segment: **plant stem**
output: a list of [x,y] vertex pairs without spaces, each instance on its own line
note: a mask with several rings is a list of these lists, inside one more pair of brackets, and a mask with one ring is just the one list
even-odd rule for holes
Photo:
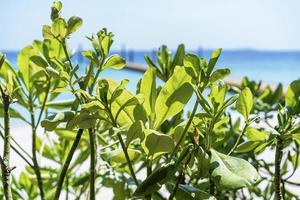
[[209,193],[212,195],[214,195],[215,191],[215,186],[213,181],[212,180],[210,174],[209,177]]
[[[148,160],[147,167],[147,177],[149,177],[151,175],[152,171],[152,164],[150,160]],[[148,195],[144,197],[148,200],[151,200],[152,196],[151,194]]]
[[[136,185],[139,186],[139,183],[137,179],[133,168],[128,154],[127,149],[124,142],[122,137],[120,133],[117,133],[118,138],[121,145],[123,151],[126,158],[127,164],[128,166],[133,179]],[[110,109],[107,105],[106,108],[106,109],[112,121],[113,126],[116,127],[118,126]]]
[[42,105],[39,116],[37,122],[35,126],[35,128],[36,130],[41,120],[42,115],[46,106],[47,101],[50,89],[51,83],[51,78],[49,78],[48,81],[46,92]]
[[[64,53],[66,57],[66,58],[68,61],[70,65],[71,69],[74,69],[72,63],[72,62],[67,49],[67,45],[65,40],[62,41],[58,40],[62,45],[63,47]],[[77,80],[79,78],[76,72],[75,71],[74,75]]]
[[58,182],[56,188],[55,197],[54,195],[54,200],[58,200],[61,192],[65,176],[66,176],[68,168],[70,164],[76,149],[80,141],[83,131],[83,129],[79,129],[77,132],[76,136],[74,140],[71,148],[69,152],[67,157],[60,174]]
[[275,199],[278,200],[282,200],[281,186],[280,181],[281,183],[281,169],[280,169],[282,157],[283,151],[283,140],[279,137],[277,137],[276,151],[275,154],[275,172],[274,176],[275,194]]
[[168,200],[173,200],[173,198],[174,198],[177,191],[180,183],[183,176],[183,169],[182,169],[178,177],[175,185],[172,192],[169,197]]
[[186,134],[191,124],[193,119],[198,107],[198,101],[196,101],[194,105],[194,107],[191,114],[189,119],[187,123],[183,132],[182,133],[180,138],[173,151],[172,152],[172,153],[168,160],[169,161],[171,160],[177,151],[181,143],[185,137]]
[[139,186],[139,183],[137,179],[133,168],[128,154],[127,149],[120,133],[117,133],[118,138],[120,142],[121,146],[126,158],[129,169],[133,179],[136,185]]
[[[17,150],[12,144],[10,144],[11,148],[26,162],[32,169],[34,169],[33,165],[26,159],[24,155],[22,155],[22,153]],[[4,142],[5,138],[2,132],[0,130],[0,135],[2,138]],[[32,160],[31,156],[30,157]]]
[[33,103],[30,96],[30,114],[31,118],[32,136],[32,159],[35,173],[37,177],[38,187],[39,187],[40,195],[41,199],[44,200],[44,195],[43,184],[40,169],[39,165],[37,161],[36,148],[36,132],[35,119],[33,107]]
[[246,131],[246,130],[248,126],[248,124],[245,124],[244,128],[243,128],[242,132],[238,137],[235,144],[234,145],[230,151],[227,155],[230,155],[234,152],[238,145],[242,137]]
[[95,142],[95,133],[93,128],[90,128],[89,131],[90,150],[90,200],[95,200],[95,180],[96,176],[95,171],[96,171],[95,160],[95,155],[96,157],[95,150],[96,145]]
[[4,143],[3,158],[4,159],[0,158],[2,173],[2,178],[4,193],[6,200],[12,200],[12,196],[10,178],[11,171],[12,169],[10,167],[10,136],[11,138],[10,131],[10,121],[9,104],[10,104],[9,100],[9,96],[5,95],[2,93],[4,108]]

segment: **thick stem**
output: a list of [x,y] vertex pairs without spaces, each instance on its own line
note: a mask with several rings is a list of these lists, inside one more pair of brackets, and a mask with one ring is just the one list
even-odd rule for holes
[[95,143],[95,138],[94,129],[90,128],[89,131],[90,150],[90,200],[95,200],[95,181],[96,175],[95,171],[96,171],[95,161],[96,156],[95,151],[96,144]]
[[11,172],[10,163],[10,136],[11,138],[10,131],[10,122],[9,105],[9,101],[7,101],[6,102],[5,97],[3,97],[4,109],[4,141],[3,160],[1,157],[0,163],[1,161],[2,177],[3,187],[4,191],[4,195],[6,199],[7,200],[11,200],[12,198],[11,188],[10,177]]
[[58,200],[61,192],[65,176],[66,176],[67,172],[68,169],[74,154],[77,147],[80,141],[83,131],[83,129],[79,129],[74,140],[71,148],[69,152],[66,160],[61,171],[58,182],[56,188],[55,197],[54,195],[54,200]]
[[280,169],[282,157],[283,151],[283,140],[279,137],[277,137],[276,151],[275,154],[275,172],[274,176],[275,194],[275,199],[278,200],[282,200],[281,185],[281,169]]
[[37,178],[38,186],[40,192],[40,196],[42,200],[44,200],[44,196],[43,183],[42,179],[39,165],[37,160],[36,149],[36,131],[35,118],[32,104],[34,103],[31,100],[30,102],[30,114],[31,118],[32,134],[32,158],[34,170],[35,173]]

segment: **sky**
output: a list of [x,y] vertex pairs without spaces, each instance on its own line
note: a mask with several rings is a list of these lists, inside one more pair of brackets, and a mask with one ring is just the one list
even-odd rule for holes
[[[300,14],[300,0],[294,0],[178,0],[84,0],[63,0],[62,16],[67,18],[76,15],[81,17],[84,22],[82,28],[69,40],[71,47],[75,48],[82,47],[89,49],[90,45],[85,36],[89,36],[104,27],[106,27],[115,34],[115,42],[112,48],[117,50],[124,46],[128,49],[155,49],[163,43],[174,49],[179,43],[184,43],[188,49],[204,48],[209,49],[221,47],[225,49],[246,49],[269,50],[300,50],[300,28],[299,24]],[[42,39],[41,29],[42,25],[50,23],[50,8],[53,1],[43,0],[0,0],[1,4],[0,11],[0,50],[17,50],[29,44],[35,39]]]

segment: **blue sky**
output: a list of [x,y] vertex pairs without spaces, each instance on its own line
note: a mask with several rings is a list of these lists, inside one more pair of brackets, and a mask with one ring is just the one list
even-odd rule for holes
[[[155,48],[162,44],[166,44],[174,49],[179,43],[185,43],[188,49],[195,49],[200,46],[204,48],[214,48],[221,47],[229,49],[247,48],[265,50],[300,50],[300,0],[178,0],[105,0],[64,0],[63,16],[68,17],[75,15],[82,17],[84,21],[83,27],[74,36],[70,41],[71,46],[75,48],[81,44],[84,48],[90,46],[84,36],[97,32],[101,27],[106,27],[116,35],[114,49],[120,49],[123,44],[126,48],[139,49],[149,49]],[[36,38],[41,39],[41,26],[50,22],[49,15],[52,1],[40,0],[1,0],[0,17],[0,50],[13,50],[22,48]]]

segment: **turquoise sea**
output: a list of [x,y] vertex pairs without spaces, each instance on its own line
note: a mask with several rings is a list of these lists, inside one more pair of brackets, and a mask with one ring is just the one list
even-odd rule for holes
[[[300,51],[267,51],[245,50],[228,50],[224,49],[217,65],[217,67],[227,67],[231,69],[231,76],[237,78],[247,76],[251,79],[256,80],[261,80],[266,83],[276,84],[280,82],[286,85],[292,81],[300,78]],[[124,57],[128,62],[145,65],[144,57],[145,53],[154,59],[155,51],[151,50],[147,51],[143,50],[144,51],[114,51],[113,54],[118,53]],[[130,79],[131,85],[136,83],[140,77],[140,73],[128,70],[123,70],[119,72],[108,70],[102,76],[114,78],[118,80],[125,78]],[[17,51],[1,51],[6,54],[11,63],[16,67],[17,59]],[[212,50],[202,50],[200,51],[188,51],[186,52],[194,53],[206,58],[208,59]],[[80,53],[76,53],[73,58],[75,62],[81,63],[85,62]]]

